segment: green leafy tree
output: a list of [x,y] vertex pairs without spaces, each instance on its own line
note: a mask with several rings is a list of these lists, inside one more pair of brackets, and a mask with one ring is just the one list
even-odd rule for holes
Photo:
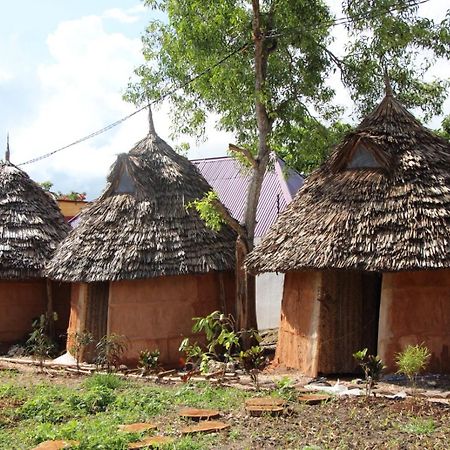
[[[235,134],[236,144],[230,149],[246,160],[251,172],[244,221],[240,224],[216,201],[206,198],[206,208],[216,208],[237,233],[237,329],[256,328],[254,279],[241,267],[246,254],[253,246],[257,207],[262,183],[272,149],[281,152],[304,171],[309,171],[322,161],[329,145],[344,131],[338,121],[341,109],[333,103],[334,89],[325,81],[332,72],[338,70],[362,113],[371,108],[382,93],[384,73],[388,70],[396,90],[408,106],[421,106],[427,116],[441,111],[447,83],[442,81],[425,82],[423,76],[435,57],[448,57],[450,37],[448,18],[437,24],[418,17],[418,6],[408,0],[380,0],[344,1],[344,9],[347,17],[340,22],[347,27],[350,39],[346,54],[340,57],[330,50],[332,28],[337,23],[323,0],[218,0],[214,2],[199,0],[146,0],[146,5],[163,13],[168,20],[151,20],[143,39],[146,63],[135,70],[140,81],[130,85],[125,98],[139,105],[168,94],[168,86],[181,86],[177,92],[170,91],[175,132],[203,136],[208,113],[215,112],[219,117],[217,127]],[[423,64],[418,61],[418,55],[424,48],[428,52]]]

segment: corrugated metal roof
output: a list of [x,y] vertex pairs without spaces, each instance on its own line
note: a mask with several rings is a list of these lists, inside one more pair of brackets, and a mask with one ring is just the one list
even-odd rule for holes
[[[247,189],[250,179],[250,172],[246,171],[233,157],[217,157],[192,160],[209,183],[217,193],[221,201],[238,221],[243,221],[247,194]],[[304,180],[302,176],[292,169],[287,169],[282,159],[275,157],[271,169],[266,172],[263,182],[257,210],[257,225],[255,231],[255,237],[262,237],[274,222],[279,214],[292,199],[303,184]]]

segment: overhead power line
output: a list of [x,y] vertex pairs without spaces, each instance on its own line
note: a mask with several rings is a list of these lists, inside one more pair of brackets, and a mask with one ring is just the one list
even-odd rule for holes
[[[159,96],[158,98],[139,108],[133,112],[112,123],[102,128],[59,148],[52,151],[18,164],[20,166],[34,163],[40,161],[69,148],[102,134],[119,125],[134,116],[177,92],[208,73],[225,62],[229,59],[254,43],[251,41],[247,41],[209,67],[189,79],[185,82],[175,86]],[[380,16],[367,13],[352,18],[346,17],[340,17],[329,22],[329,26],[334,26],[343,25],[369,18],[374,18]],[[429,2],[430,0],[413,1],[401,5],[393,6],[383,11],[383,14],[397,11],[397,12]],[[289,28],[278,30],[271,30],[266,36],[269,37],[275,37],[280,36],[286,32],[291,31],[297,31],[299,29]]]
[[97,136],[119,125],[125,121],[150,107],[152,105],[162,101],[167,97],[172,95],[179,90],[182,89],[201,77],[205,75],[250,45],[251,41],[246,43],[239,46],[239,47],[228,54],[215,63],[183,83],[170,89],[156,99],[150,102],[124,117],[102,128],[59,148],[47,153],[18,164],[20,166],[30,164],[47,158],[57,153]]

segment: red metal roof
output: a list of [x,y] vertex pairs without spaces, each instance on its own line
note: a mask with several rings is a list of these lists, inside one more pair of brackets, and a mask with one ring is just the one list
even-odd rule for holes
[[[192,160],[209,183],[217,193],[221,201],[238,221],[242,221],[244,216],[248,185],[251,177],[248,169],[243,168],[233,157],[217,157]],[[255,231],[255,237],[262,237],[274,222],[279,214],[292,199],[303,184],[304,180],[302,176],[294,170],[286,168],[284,161],[278,157],[274,157],[270,169],[266,172],[263,182],[257,210],[257,225]]]

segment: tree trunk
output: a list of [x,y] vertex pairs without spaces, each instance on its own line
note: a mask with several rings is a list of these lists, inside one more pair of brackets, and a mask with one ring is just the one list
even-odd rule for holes
[[265,45],[265,37],[261,29],[261,18],[259,0],[252,0],[253,14],[253,23],[252,23],[255,48],[255,107],[258,132],[258,150],[253,166],[251,181],[248,188],[245,218],[245,234],[241,234],[238,238],[236,245],[237,322],[238,329],[257,329],[256,306],[255,277],[247,272],[243,264],[246,254],[253,249],[256,224],[256,215],[262,184],[269,159],[270,152],[268,141],[272,126],[272,122],[269,118],[265,104],[263,100],[267,70],[268,56],[271,50]]

